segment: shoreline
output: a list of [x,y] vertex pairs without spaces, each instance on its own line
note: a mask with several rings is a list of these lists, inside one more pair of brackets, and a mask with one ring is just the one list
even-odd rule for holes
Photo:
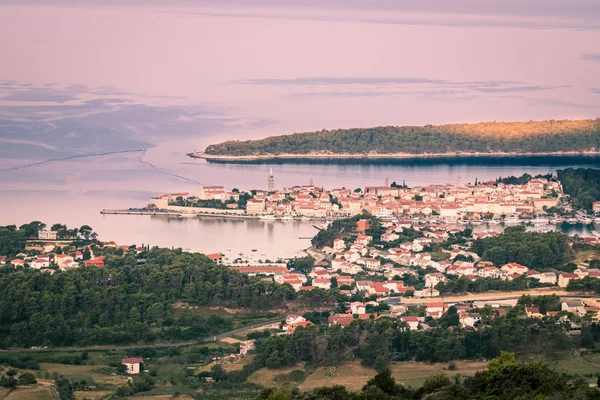
[[257,215],[233,214],[196,212],[182,217],[182,213],[174,211],[175,212],[157,211],[135,211],[124,209],[102,209],[99,214],[106,215],[138,215],[163,216],[181,219],[195,219],[199,217],[227,218],[238,219],[251,219],[267,221],[290,222],[327,222],[335,219],[312,217],[307,220],[303,220],[300,218],[295,218],[291,220],[283,220],[280,218],[272,219],[263,217],[271,214]]
[[187,153],[187,157],[203,159],[210,161],[218,161],[238,162],[268,160],[322,160],[326,159],[339,160],[371,159],[375,160],[414,159],[441,158],[467,158],[488,157],[507,158],[549,156],[596,156],[600,155],[600,151],[565,151],[563,152],[526,152],[522,153],[508,152],[472,152],[450,153],[384,153],[386,154],[374,153],[359,154],[355,153],[347,154],[323,153],[295,154],[293,153],[271,154],[244,156],[218,155],[213,155],[200,152]]

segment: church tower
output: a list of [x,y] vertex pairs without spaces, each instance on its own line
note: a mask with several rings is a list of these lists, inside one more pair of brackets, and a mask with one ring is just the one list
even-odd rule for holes
[[272,167],[269,172],[268,179],[268,192],[274,192],[275,190],[275,185],[273,172]]

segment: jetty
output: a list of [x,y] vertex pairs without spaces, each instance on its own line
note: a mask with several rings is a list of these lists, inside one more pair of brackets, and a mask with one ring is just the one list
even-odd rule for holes
[[112,214],[115,215],[165,215],[176,216],[180,213],[177,212],[159,211],[150,211],[152,210],[144,211],[122,210],[108,210],[104,209],[100,211],[101,214],[106,215]]

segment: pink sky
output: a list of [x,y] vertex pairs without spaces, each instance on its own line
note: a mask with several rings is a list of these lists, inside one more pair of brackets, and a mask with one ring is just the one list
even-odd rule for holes
[[[211,2],[201,2],[202,6],[171,7],[153,6],[104,7],[0,6],[0,51],[3,55],[0,78],[39,85],[52,83],[109,86],[121,91],[148,96],[175,96],[164,102],[206,105],[227,109],[235,117],[260,118],[275,121],[272,125],[244,133],[254,136],[327,128],[500,120],[595,117],[600,115],[600,95],[591,91],[600,87],[600,61],[594,59],[594,54],[600,53],[600,29],[532,28],[527,26],[579,23],[552,18],[538,19],[518,17],[364,11],[273,8],[266,5],[250,9],[238,7],[220,7]],[[323,77],[320,84],[305,84],[297,79]],[[418,78],[432,82],[406,83],[403,78]],[[497,27],[509,20],[518,27]],[[399,78],[397,82],[379,82],[383,78]],[[504,81],[499,86],[489,87],[490,82]],[[449,26],[458,21],[467,27]],[[348,80],[331,82],[331,78]]]

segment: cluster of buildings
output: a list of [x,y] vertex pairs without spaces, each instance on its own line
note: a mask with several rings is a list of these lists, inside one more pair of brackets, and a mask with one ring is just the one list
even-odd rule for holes
[[[9,265],[16,268],[21,267],[27,267],[49,273],[53,273],[57,268],[62,271],[66,271],[81,267],[105,267],[104,256],[100,255],[95,255],[93,246],[89,245],[78,247],[68,245],[62,246],[65,242],[56,239],[56,232],[45,230],[41,230],[38,234],[38,239],[26,245],[25,251],[18,254],[10,260],[7,256],[0,256],[0,265]],[[104,248],[121,248],[126,252],[131,248],[128,246],[119,246],[114,242],[111,241],[102,243]],[[138,253],[144,250],[142,247],[137,247],[136,252]],[[88,252],[90,257],[84,257],[84,252]]]
[[[258,216],[262,215],[317,218],[341,218],[360,214],[365,210],[380,217],[403,216],[428,216],[435,215],[444,220],[458,220],[466,217],[476,219],[483,215],[494,216],[498,219],[503,215],[519,215],[523,213],[542,214],[548,209],[557,205],[562,189],[560,183],[543,179],[534,179],[523,185],[508,185],[492,182],[474,185],[470,184],[461,184],[460,180],[455,184],[420,186],[409,188],[389,185],[387,177],[383,186],[352,190],[344,188],[326,190],[313,184],[286,188],[275,190],[274,179],[271,171],[269,175],[269,190],[252,190],[247,192],[229,191],[222,186],[203,186],[198,194],[182,193],[165,194],[151,200],[158,209],[177,211],[185,211],[181,206],[174,203],[177,198],[182,198],[193,202],[197,200],[216,200],[225,203],[230,212],[235,210],[246,215]],[[245,202],[245,209],[240,209],[238,202],[242,194],[250,198]],[[188,212],[201,212],[207,210],[203,208],[186,207]]]
[[[459,325],[463,328],[476,329],[483,319],[479,309],[488,307],[493,310],[490,317],[494,318],[506,315],[508,307],[495,303],[484,302],[460,303],[431,302],[423,306],[412,306],[396,303],[389,305],[389,310],[380,313],[367,311],[367,306],[371,305],[375,307],[381,305],[373,300],[365,303],[359,302],[349,302],[347,312],[342,314],[331,313],[327,321],[329,326],[338,325],[345,328],[357,319],[377,319],[383,316],[397,318],[401,321],[406,323],[410,330],[430,329],[430,321],[442,318],[452,306],[456,311]],[[559,321],[570,321],[569,313],[579,318],[588,316],[595,321],[600,321],[600,308],[594,303],[587,304],[580,300],[570,300],[561,302],[561,311],[549,311],[542,313],[538,307],[525,307],[525,316],[530,318],[559,317]],[[286,322],[283,328],[284,333],[293,334],[298,327],[306,328],[314,323],[301,316],[291,314],[286,317]]]
[[[316,263],[311,271],[306,274],[296,271],[290,271],[285,264],[245,265],[234,264],[229,267],[244,273],[255,276],[262,276],[282,284],[288,283],[297,291],[338,287],[343,294],[351,295],[358,293],[368,296],[385,297],[410,294],[416,297],[440,297],[439,284],[463,277],[472,281],[482,278],[499,279],[510,281],[522,277],[537,281],[542,284],[557,285],[563,288],[567,286],[570,280],[586,277],[600,278],[600,271],[582,264],[572,273],[548,271],[540,272],[515,262],[498,265],[483,260],[475,253],[469,251],[469,242],[462,245],[454,244],[441,252],[446,253],[443,261],[438,257],[434,260],[429,250],[433,244],[441,244],[456,235],[464,235],[463,231],[443,224],[431,224],[425,227],[414,225],[409,221],[394,222],[382,220],[381,224],[385,232],[377,246],[373,245],[373,237],[368,235],[370,221],[362,219],[356,223],[356,232],[344,238],[334,238],[332,245],[317,249],[317,258],[327,260]],[[402,242],[400,236],[405,229],[409,229],[413,232],[419,232],[412,241]],[[473,239],[497,236],[497,232],[482,232],[473,235]],[[413,285],[404,285],[405,277],[414,283],[416,279],[421,282],[417,290]]]

